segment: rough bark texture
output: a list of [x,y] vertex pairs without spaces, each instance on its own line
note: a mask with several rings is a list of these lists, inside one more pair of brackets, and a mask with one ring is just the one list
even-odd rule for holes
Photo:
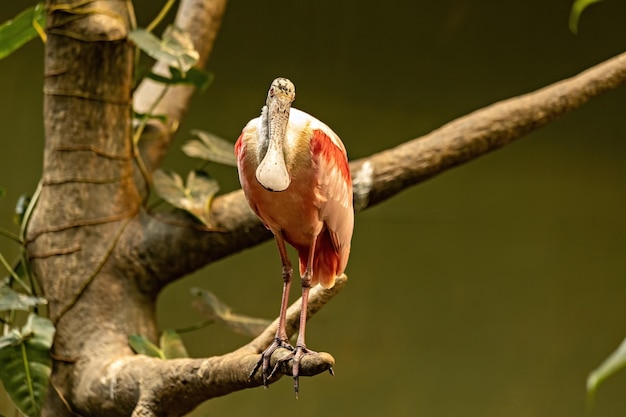
[[[133,49],[126,39],[130,21],[127,2],[95,2],[78,10],[65,10],[60,2],[49,2],[48,33],[45,61],[44,108],[46,140],[41,194],[28,229],[28,254],[49,303],[50,316],[58,328],[53,350],[56,359],[44,415],[57,416],[70,415],[69,407],[79,409],[81,382],[88,375],[103,369],[102,358],[115,358],[121,354],[132,355],[124,334],[138,333],[156,336],[153,293],[142,292],[136,283],[137,271],[133,269],[119,270],[108,255],[115,247],[116,237],[138,212],[141,201],[132,180],[133,162],[131,151],[131,87],[133,68]],[[107,14],[96,13],[105,9]]]
[[[133,70],[133,47],[126,39],[131,22],[130,1],[91,1],[49,0],[45,73],[45,119],[46,139],[41,193],[28,229],[27,252],[49,303],[50,317],[58,326],[53,349],[54,366],[44,416],[180,416],[206,399],[262,384],[258,377],[248,382],[248,374],[264,347],[272,340],[276,323],[246,346],[220,357],[164,361],[133,354],[128,345],[128,334],[139,333],[156,340],[155,300],[159,290],[166,284],[210,262],[271,238],[249,209],[240,191],[215,199],[210,216],[221,231],[210,233],[178,214],[156,216],[145,211],[142,206],[145,184],[135,181],[136,169],[131,140],[131,86]],[[498,103],[457,120],[425,136],[351,164],[355,180],[355,197],[360,210],[378,203],[409,186],[500,147],[540,127],[626,81],[626,55],[621,55],[580,75],[528,95]],[[158,167],[167,151],[193,91],[187,87],[170,88],[167,98],[155,112],[168,115],[169,125],[157,123],[151,125],[152,139],[140,147],[149,172]],[[181,2],[177,24],[190,31],[204,63],[208,57],[225,7],[225,0],[210,1],[189,0]],[[325,353],[304,358],[301,373],[312,376],[328,369],[335,360]],[[133,102],[140,110],[148,108],[163,87],[148,81],[139,88]],[[320,309],[347,282],[343,277],[332,290],[314,289],[309,306],[311,314]],[[289,312],[289,331],[294,332],[299,305],[293,305]]]

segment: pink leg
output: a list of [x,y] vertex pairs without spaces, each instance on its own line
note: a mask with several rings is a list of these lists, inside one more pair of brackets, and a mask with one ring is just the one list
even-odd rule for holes
[[262,354],[260,359],[255,366],[249,376],[250,380],[261,366],[262,369],[263,383],[265,387],[268,387],[268,382],[275,370],[270,371],[270,362],[273,352],[279,348],[285,348],[293,351],[294,349],[289,342],[286,332],[285,325],[285,320],[292,277],[293,269],[287,253],[283,237],[280,232],[274,233],[278,247],[283,267],[282,268],[283,288],[279,318],[279,322],[274,341]]
[[[317,237],[315,237],[311,243],[306,270],[302,278],[302,303],[299,324],[299,332],[296,344],[296,348],[290,353],[279,359],[276,364],[270,375],[273,375],[280,366],[293,358],[292,373],[294,380],[294,388],[297,398],[299,393],[299,371],[301,359],[308,354],[315,354],[316,352],[306,348],[305,337],[308,303],[308,298],[311,285],[313,271],[312,267],[313,263],[315,246]],[[333,374],[332,368],[329,368],[330,373]]]

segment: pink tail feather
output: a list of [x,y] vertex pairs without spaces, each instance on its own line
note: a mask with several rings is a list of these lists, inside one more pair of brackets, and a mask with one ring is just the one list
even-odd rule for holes
[[[337,275],[343,272],[338,270],[340,267],[340,262],[339,255],[336,251],[333,245],[328,231],[324,230],[318,237],[314,254],[313,267],[312,286],[318,283],[323,287],[328,289],[333,287],[335,283],[335,279]],[[306,268],[308,261],[308,248],[298,248],[300,269],[301,276],[305,273]]]

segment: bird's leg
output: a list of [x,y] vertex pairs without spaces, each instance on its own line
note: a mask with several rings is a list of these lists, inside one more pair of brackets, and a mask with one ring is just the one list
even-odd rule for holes
[[[308,298],[312,280],[314,254],[317,236],[311,243],[306,269],[304,274],[301,279],[302,293],[301,310],[299,322],[299,331],[295,349],[290,353],[279,359],[276,364],[270,375],[270,378],[281,365],[291,359],[293,359],[292,369],[292,373],[294,380],[294,389],[297,398],[299,393],[299,372],[301,359],[308,354],[316,354],[317,352],[311,350],[306,347],[305,338],[308,304]],[[330,373],[333,374],[332,368],[329,368]]]
[[275,238],[277,243],[283,267],[282,268],[283,288],[278,326],[274,341],[261,355],[261,357],[249,375],[249,380],[255,375],[259,368],[262,368],[263,383],[265,387],[268,387],[268,382],[275,370],[270,371],[270,362],[273,352],[280,348],[285,348],[293,351],[294,349],[289,342],[285,326],[287,308],[291,283],[292,279],[293,269],[287,253],[282,233],[274,232]]

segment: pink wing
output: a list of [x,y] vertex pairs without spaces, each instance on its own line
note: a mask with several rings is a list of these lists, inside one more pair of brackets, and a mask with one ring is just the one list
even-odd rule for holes
[[255,202],[250,200],[251,188],[249,181],[250,174],[251,176],[257,167],[250,164],[251,159],[247,153],[247,141],[249,141],[250,136],[255,134],[254,130],[250,129],[250,123],[243,130],[235,144],[235,153],[237,160],[237,164],[239,179],[247,201],[252,210],[257,214],[266,227],[268,227],[260,216]]
[[[318,265],[316,269],[320,272],[319,281],[325,288],[333,285],[335,275],[339,275],[344,272],[348,261],[354,224],[354,218],[352,184],[347,156],[343,145],[335,135],[338,145],[327,133],[320,129],[314,129],[311,141],[311,150],[314,164],[317,168],[318,176],[318,195],[316,200],[319,202],[320,220],[324,222],[330,238],[330,242],[325,242],[325,236],[321,236],[317,246],[316,257],[328,259],[327,263],[334,264],[334,274],[330,277],[325,277],[324,269],[328,269],[332,265]],[[331,278],[333,282],[323,282]],[[334,254],[328,253],[331,249]],[[326,247],[330,243],[332,247]]]

